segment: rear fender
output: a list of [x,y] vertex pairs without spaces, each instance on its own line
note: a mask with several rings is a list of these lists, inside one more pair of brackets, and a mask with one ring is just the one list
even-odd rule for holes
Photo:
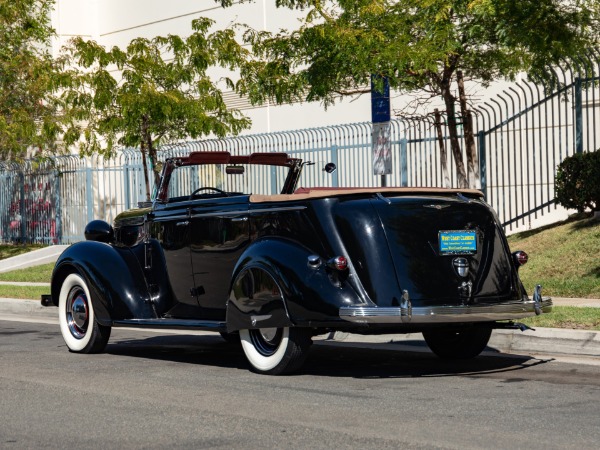
[[229,332],[246,329],[281,327],[293,326],[288,314],[281,286],[270,272],[270,269],[257,261],[244,267],[238,274],[234,280],[227,306],[227,328]]
[[[288,239],[267,236],[252,243],[241,256],[234,270],[232,287],[227,308],[227,325],[229,331],[250,328],[279,327],[295,325],[306,326],[316,326],[323,322],[339,321],[339,307],[362,303],[357,294],[348,282],[339,283],[333,282],[324,263],[317,267],[308,265],[308,257],[314,254],[310,249]],[[317,255],[324,261],[334,255]]]
[[115,247],[109,244],[93,241],[83,241],[73,245],[63,252],[57,261],[53,272],[51,286],[52,302],[58,306],[59,296],[64,279],[71,273],[79,273],[86,281],[90,290],[91,298],[96,318],[101,325],[111,326],[113,320],[135,318],[152,318],[156,316],[151,304],[151,299],[142,268],[132,249],[123,247]]

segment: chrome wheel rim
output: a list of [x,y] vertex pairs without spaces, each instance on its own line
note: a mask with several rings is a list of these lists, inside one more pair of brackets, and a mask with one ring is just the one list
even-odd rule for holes
[[282,341],[283,333],[282,329],[278,328],[263,328],[265,329],[249,330],[249,332],[252,343],[257,351],[264,356],[269,356],[274,355]]
[[74,287],[69,294],[66,305],[66,315],[68,328],[73,336],[78,339],[85,337],[88,328],[89,320],[89,306],[87,297],[84,291],[79,287]]

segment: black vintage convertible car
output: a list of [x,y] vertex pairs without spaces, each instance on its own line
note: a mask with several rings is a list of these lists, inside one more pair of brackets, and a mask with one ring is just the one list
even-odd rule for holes
[[284,153],[256,153],[239,157],[226,152],[197,152],[165,161],[153,203],[118,215],[113,226],[97,219],[86,226],[86,241],[72,245],[59,257],[52,276],[51,294],[41,299],[44,304],[58,306],[62,336],[71,352],[91,353],[104,351],[113,326],[210,330],[221,334],[227,340],[238,339],[253,371],[270,375],[296,371],[304,362],[313,336],[339,330],[356,333],[389,333],[422,332],[430,349],[441,358],[474,358],[486,347],[493,329],[521,327],[512,320],[551,311],[551,299],[542,298],[539,285],[530,299],[518,277],[518,268],[528,260],[525,252],[511,252],[494,211],[484,201],[480,191],[436,188],[297,188],[305,163]]

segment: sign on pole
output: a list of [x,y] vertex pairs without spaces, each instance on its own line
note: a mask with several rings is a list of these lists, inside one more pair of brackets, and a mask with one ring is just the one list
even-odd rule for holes
[[390,113],[390,104],[389,83],[388,79],[372,75],[371,80],[371,98],[373,130],[372,135],[373,171],[374,175],[379,175],[384,176],[392,173],[391,145],[390,138],[391,134]]

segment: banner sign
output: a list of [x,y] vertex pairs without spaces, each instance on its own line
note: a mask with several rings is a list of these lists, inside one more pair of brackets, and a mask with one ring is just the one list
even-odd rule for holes
[[387,175],[392,173],[391,142],[390,143],[391,131],[391,125],[389,121],[384,123],[373,123],[372,139],[373,155],[373,175]]

